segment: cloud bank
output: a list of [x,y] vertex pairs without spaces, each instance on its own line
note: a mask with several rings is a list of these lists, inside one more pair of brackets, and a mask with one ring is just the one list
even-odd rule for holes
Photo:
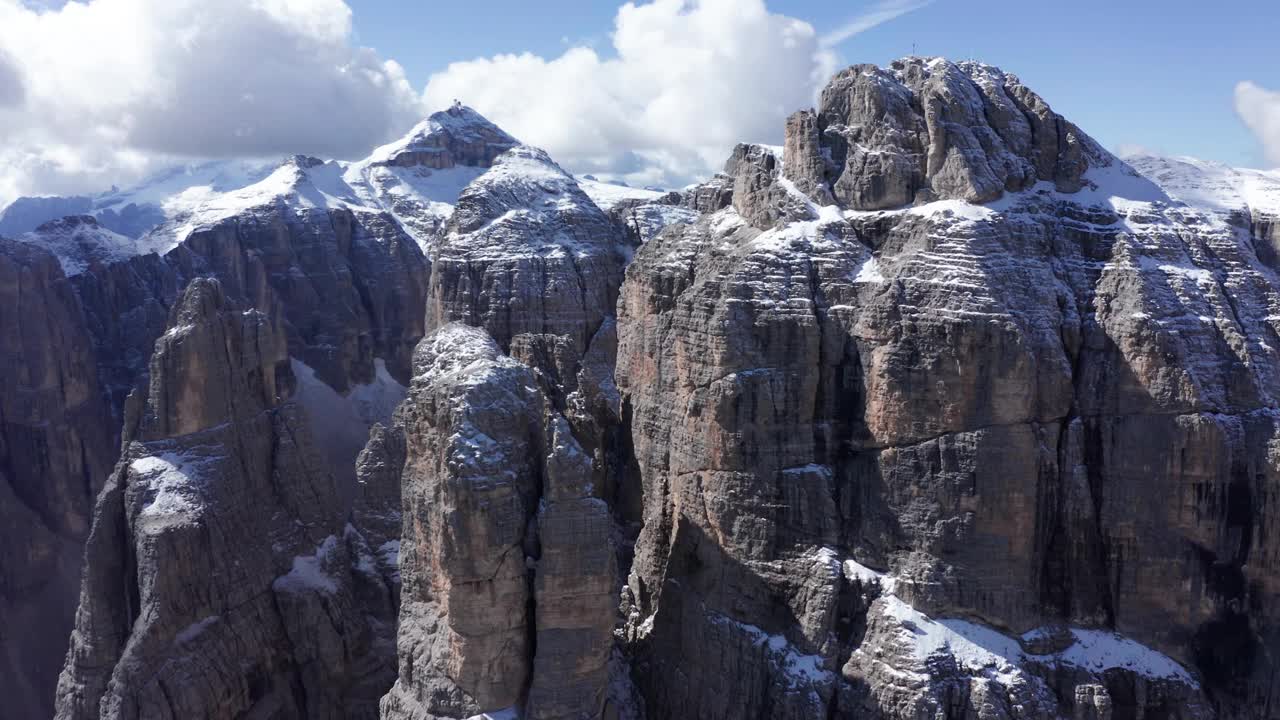
[[1272,91],[1246,81],[1238,84],[1235,89],[1235,108],[1238,115],[1257,137],[1263,148],[1266,160],[1273,166],[1280,167],[1280,92]]
[[409,128],[427,112],[462,99],[529,144],[542,146],[570,170],[626,179],[634,184],[680,185],[718,170],[737,141],[780,142],[785,115],[814,103],[816,92],[838,66],[834,46],[859,32],[927,4],[930,0],[879,0],[825,37],[805,21],[769,12],[765,0],[656,0],[624,3],[617,11],[612,34],[599,52],[582,42],[554,57],[503,55],[454,63],[431,77],[419,94],[398,64],[352,42],[352,9],[342,0],[87,0],[52,7],[27,0],[0,1],[0,208],[18,194],[76,194],[129,184],[180,159],[269,156],[302,153],[341,158],[358,157]]
[[258,156],[302,152],[341,157],[360,155],[412,125],[422,114],[421,100],[398,65],[351,43],[351,9],[341,0],[101,0],[69,3],[56,10],[36,10],[15,0],[0,0],[0,138],[0,203],[18,192],[63,193],[101,189],[113,182],[125,182],[176,157]]
[[542,147],[563,164],[578,171],[625,177],[629,182],[670,184],[688,181],[722,165],[734,144],[741,141],[780,142],[785,115],[813,104],[815,92],[836,68],[837,59],[809,23],[769,12],[762,0],[659,0],[645,5],[625,4],[618,11],[612,36],[613,57],[604,57],[589,47],[574,47],[551,60],[531,54],[504,55],[455,63],[429,79],[424,96],[429,107],[442,107],[459,98],[526,142]]

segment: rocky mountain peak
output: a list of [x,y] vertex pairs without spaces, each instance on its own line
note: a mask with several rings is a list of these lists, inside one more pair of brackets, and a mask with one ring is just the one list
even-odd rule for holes
[[307,155],[298,154],[288,157],[283,164],[294,166],[302,170],[318,167],[323,165],[327,162],[323,159]]
[[403,138],[375,150],[368,161],[375,165],[445,169],[460,165],[464,166],[487,167],[503,152],[519,144],[517,140],[474,110],[456,102],[450,109],[437,112],[416,126]]
[[[544,150],[522,145],[513,148],[497,158],[490,170],[471,183],[460,195],[449,229],[454,234],[476,234],[475,241],[506,243],[511,235],[503,229],[512,225],[523,226],[529,223],[569,223],[575,226],[574,231],[522,233],[518,242],[524,244],[575,244],[614,240],[610,231],[595,226],[608,224],[607,216],[592,202],[573,177],[556,164]],[[465,247],[474,248],[477,243],[471,241]]]
[[996,200],[1004,193],[1025,190],[1044,180],[1063,193],[1081,190],[1087,168],[1112,163],[1110,155],[1016,78],[992,66],[971,62],[955,63],[942,58],[907,57],[882,68],[872,65],[855,65],[837,74],[822,92],[819,108],[794,114],[787,123],[786,176],[817,201],[833,200],[855,210],[877,210],[942,199],[955,199],[978,203]]
[[81,274],[91,266],[111,263],[137,254],[139,249],[136,241],[103,227],[95,217],[88,215],[72,215],[43,223],[33,231],[16,238],[21,242],[42,247],[51,251],[58,259],[66,276]]
[[143,428],[148,437],[183,435],[260,413],[278,404],[276,374],[287,372],[287,343],[282,328],[258,310],[241,311],[227,296],[220,282],[211,278],[193,279],[171,312],[169,329],[157,342],[157,350],[152,359],[151,379]]

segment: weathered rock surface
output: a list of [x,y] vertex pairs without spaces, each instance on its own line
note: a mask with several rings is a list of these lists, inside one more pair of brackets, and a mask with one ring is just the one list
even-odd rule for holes
[[263,183],[284,181],[286,186],[273,195],[265,194],[240,211],[197,227],[168,257],[184,278],[207,275],[219,277],[229,294],[263,310],[278,305],[286,325],[291,354],[310,367],[325,382],[343,393],[354,383],[366,383],[374,379],[374,357],[384,358],[392,375],[407,381],[410,352],[422,334],[422,308],[428,265],[415,243],[385,214],[342,207],[317,206],[305,200],[324,176],[336,172],[312,158],[297,158]]
[[346,525],[334,478],[322,465],[297,406],[288,400],[293,379],[289,371],[286,336],[279,320],[256,310],[240,311],[215,280],[197,279],[188,286],[152,356],[149,386],[126,425],[124,455],[96,504],[75,631],[56,699],[58,718],[368,717],[395,664],[371,650],[376,644],[354,591],[351,537],[359,532]]
[[[581,357],[604,318],[612,315],[625,258],[612,223],[567,174],[542,151],[522,145],[499,158],[494,167],[467,187],[460,196],[447,233],[432,258],[428,327],[433,329],[458,320],[486,329],[505,351],[539,336],[558,336],[568,343],[574,360]],[[542,369],[556,372],[554,360]]]
[[0,393],[0,492],[9,492],[0,592],[6,624],[4,682],[21,709],[40,705],[40,662],[15,653],[71,612],[66,598],[95,489],[116,457],[115,429],[124,422],[124,454],[96,503],[72,645],[57,692],[59,718],[293,717],[455,719],[498,713],[529,718],[1280,718],[1276,702],[1280,533],[1269,506],[1280,482],[1280,299],[1272,176],[1138,162],[1163,190],[1113,158],[1010,75],[982,64],[908,58],[884,70],[862,65],[836,75],[817,108],[788,118],[785,148],[738,145],[720,175],[679,193],[634,191],[574,177],[461,105],[351,166],[298,156],[248,185],[185,207],[132,249],[85,218],[51,225],[23,240],[59,251],[0,245],[0,325],[16,376]]
[[875,210],[946,198],[987,203],[1005,193],[1028,189],[1040,180],[1053,183],[1058,191],[1073,192],[1083,187],[1083,177],[1099,147],[1090,138],[1050,109],[1048,105],[1013,76],[981,63],[952,63],[941,59],[905,58],[884,69],[860,64],[838,73],[824,90],[818,110],[800,112],[788,119],[787,174],[803,192],[822,204],[837,199],[842,206],[858,210]]
[[88,534],[93,500],[114,459],[110,414],[101,392],[81,307],[55,256],[29,244],[0,239],[0,351],[5,380],[0,385],[0,693],[5,699],[5,713],[18,717],[48,717],[51,713],[53,687],[74,614],[83,543]]
[[611,377],[617,343],[613,315],[629,248],[616,225],[544,151],[522,145],[499,157],[492,169],[468,186],[460,197],[447,234],[440,240],[433,257],[426,321],[429,330],[457,321],[485,329],[506,353],[543,372],[545,390],[573,426],[575,435],[594,459],[597,484],[613,507],[619,507],[622,487],[620,458],[610,450],[618,443],[619,423],[617,394]]
[[529,718],[599,717],[610,701],[612,632],[616,619],[619,554],[609,500],[618,498],[620,422],[612,374],[617,341],[613,313],[627,248],[617,225],[543,151],[521,146],[506,152],[461,194],[447,233],[435,246],[427,314],[429,327],[438,329],[419,346],[410,398],[398,412],[394,432],[404,442],[400,679],[383,704],[383,718],[462,718],[517,707]]
[[397,413],[395,431],[404,438],[403,502],[404,524],[400,565],[403,582],[399,635],[400,677],[383,702],[383,719],[464,718],[520,706],[528,718],[600,717],[605,707],[616,605],[617,572],[609,507],[592,492],[592,461],[575,440],[566,421],[539,387],[538,371],[507,356],[483,330],[454,324],[439,329],[418,347],[410,396]]
[[[1074,716],[1275,717],[1266,700],[1274,684],[1276,557],[1267,504],[1280,478],[1276,278],[1246,233],[1220,216],[1179,205],[1069,125],[1011,77],[986,66],[909,59],[884,71],[861,66],[836,75],[814,117],[792,117],[782,171],[764,150],[735,153],[733,206],[663,234],[639,249],[621,293],[617,377],[644,487],[644,523],[629,584],[632,605],[628,631],[650,717],[1069,717]],[[1053,627],[1070,628],[1059,646],[997,663],[930,638],[925,621],[944,627],[968,621],[977,645],[1015,648]],[[1092,634],[1114,632],[1133,657],[1116,667]],[[812,154],[816,121],[819,158],[838,158],[820,177]],[[867,594],[868,573],[891,589]],[[805,202],[808,219],[793,214],[796,199]],[[915,202],[911,209],[865,212]]]
[[444,232],[456,201],[463,188],[486,171],[502,153],[520,144],[517,140],[468,107],[456,105],[447,110],[436,113],[409,132],[404,138],[375,150],[370,157],[348,169],[344,176],[363,200],[388,212],[428,251]]

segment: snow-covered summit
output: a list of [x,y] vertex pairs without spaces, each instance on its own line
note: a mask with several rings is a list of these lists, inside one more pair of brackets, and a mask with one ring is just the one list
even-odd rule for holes
[[614,251],[615,237],[609,218],[583,190],[572,176],[553,161],[545,151],[528,146],[518,146],[501,155],[488,171],[474,180],[461,194],[449,225],[447,241],[442,245],[443,251],[476,259],[563,251],[579,256],[602,250]]
[[463,189],[487,170],[498,156],[519,144],[517,140],[472,109],[456,103],[451,109],[435,113],[398,140],[375,150],[368,158],[347,167],[345,179],[364,204],[383,210],[393,216],[426,252],[440,235]]
[[1271,171],[1237,168],[1220,163],[1188,157],[1168,157],[1146,154],[1127,156],[1125,161],[1161,187],[1173,199],[1204,210],[1223,212],[1245,211],[1272,216],[1280,215],[1280,171]]
[[159,250],[166,250],[180,242],[195,231],[257,208],[296,211],[343,208],[355,210],[373,210],[365,207],[344,178],[345,168],[341,163],[297,154],[286,160],[265,177],[251,184],[224,192],[218,192],[207,186],[190,188],[167,199],[164,206],[169,219],[145,237],[142,242]]
[[365,162],[371,164],[392,164],[404,166],[426,165],[437,168],[445,168],[457,165],[487,166],[501,153],[519,144],[517,140],[474,110],[456,102],[451,108],[433,114],[400,139],[376,149]]
[[45,223],[35,230],[17,237],[18,241],[42,247],[57,256],[65,275],[70,276],[82,273],[94,264],[105,264],[127,258],[140,252],[137,241],[102,227],[93,216],[83,215],[67,217]]
[[15,236],[32,231],[46,222],[72,215],[94,216],[102,227],[132,238],[138,238],[173,215],[180,208],[171,207],[173,198],[188,192],[223,193],[255,183],[267,176],[276,165],[266,160],[243,160],[222,160],[173,166],[146,178],[136,185],[126,188],[113,188],[104,192],[82,196],[20,197],[0,212],[0,235]]

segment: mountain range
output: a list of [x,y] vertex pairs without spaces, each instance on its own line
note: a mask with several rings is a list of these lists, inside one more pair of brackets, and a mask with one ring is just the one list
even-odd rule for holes
[[0,494],[0,688],[7,718],[238,718],[654,718],[1280,718],[1280,521],[1270,507],[1280,492],[1280,175],[1181,158],[1113,156],[1008,72],[980,63],[909,57],[882,68],[860,64],[834,75],[815,106],[787,118],[784,147],[739,144],[717,176],[670,193],[578,178],[461,104],[436,114],[363,160],[216,161],[164,173],[134,188],[80,198],[21,198],[0,213]]

